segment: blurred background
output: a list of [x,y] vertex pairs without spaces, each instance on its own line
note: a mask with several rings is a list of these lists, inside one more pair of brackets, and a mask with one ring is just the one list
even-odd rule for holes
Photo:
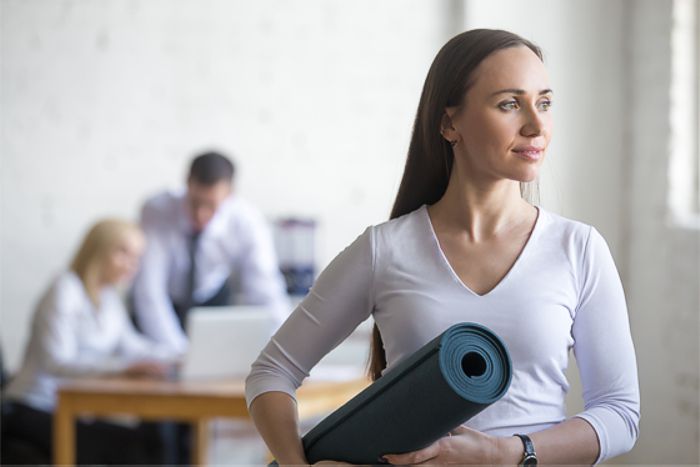
[[[238,164],[237,193],[258,206],[271,222],[284,218],[311,219],[315,224],[314,262],[317,272],[370,224],[386,221],[400,179],[422,83],[436,51],[454,34],[475,27],[504,28],[520,34],[542,46],[555,94],[555,134],[541,176],[541,205],[549,210],[595,225],[611,246],[625,289],[639,366],[642,401],[641,437],[633,451],[615,462],[642,464],[699,463],[700,208],[698,131],[700,28],[698,0],[354,0],[118,0],[1,0],[1,71],[0,338],[9,371],[19,365],[33,307],[45,285],[69,260],[88,225],[107,214],[136,219],[143,199],[159,190],[182,185],[191,156],[211,148],[231,154]],[[573,359],[569,413],[582,408]]]

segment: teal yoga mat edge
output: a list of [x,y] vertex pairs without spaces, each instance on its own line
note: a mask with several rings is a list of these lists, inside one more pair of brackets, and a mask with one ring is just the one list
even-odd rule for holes
[[[476,398],[474,394],[469,394],[469,398],[475,402],[488,405],[497,401],[505,395],[509,388],[512,380],[512,360],[506,344],[498,335],[485,326],[478,323],[469,322],[465,322],[457,325],[453,325],[441,334],[441,343],[440,348],[444,347],[450,336],[451,333],[460,331],[462,326],[468,326],[473,329],[475,328],[481,330],[487,339],[495,342],[495,347],[499,350],[507,368],[506,373],[508,378],[502,382],[502,389],[489,398]],[[446,367],[446,355],[441,354],[439,362],[442,373],[448,375],[449,371]],[[445,382],[458,394],[462,394],[462,389],[456,386],[454,382],[451,378],[447,378]]]

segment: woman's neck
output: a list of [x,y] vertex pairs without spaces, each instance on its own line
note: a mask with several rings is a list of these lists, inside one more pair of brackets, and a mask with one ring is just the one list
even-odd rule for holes
[[478,183],[472,180],[464,180],[453,170],[446,192],[438,202],[429,208],[431,219],[436,228],[444,231],[460,231],[467,234],[470,239],[476,242],[496,236],[526,222],[536,213],[535,208],[521,198],[519,182],[505,179],[489,182]]

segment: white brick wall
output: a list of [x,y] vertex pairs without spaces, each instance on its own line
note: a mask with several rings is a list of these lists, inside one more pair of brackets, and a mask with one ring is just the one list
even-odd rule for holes
[[670,150],[674,133],[671,128],[671,29],[673,25],[671,1],[637,0],[630,10],[629,22],[630,80],[629,94],[630,106],[629,170],[630,192],[627,218],[629,223],[629,271],[626,285],[637,349],[642,399],[642,425],[638,448],[623,460],[632,463],[680,463],[696,464],[700,462],[699,374],[700,370],[699,327],[700,303],[700,230],[675,225],[669,203]]
[[1,290],[2,344],[10,367],[17,366],[32,307],[52,275],[65,266],[88,224],[105,215],[136,216],[142,199],[157,190],[180,185],[190,155],[209,146],[231,152],[240,166],[240,193],[261,207],[268,216],[299,214],[314,216],[320,221],[318,256],[322,266],[368,225],[386,219],[402,170],[411,126],[423,80],[435,52],[446,38],[447,2],[427,0],[357,1],[215,1],[2,0],[2,195]]

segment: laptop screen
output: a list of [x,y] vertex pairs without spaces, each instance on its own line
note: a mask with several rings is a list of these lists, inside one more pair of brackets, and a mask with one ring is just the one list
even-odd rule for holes
[[225,379],[244,378],[249,372],[252,363],[269,340],[274,331],[275,322],[271,311],[268,307],[250,306],[230,306],[226,307],[195,307],[188,313],[188,328],[189,346],[179,378],[187,380],[200,379]]

